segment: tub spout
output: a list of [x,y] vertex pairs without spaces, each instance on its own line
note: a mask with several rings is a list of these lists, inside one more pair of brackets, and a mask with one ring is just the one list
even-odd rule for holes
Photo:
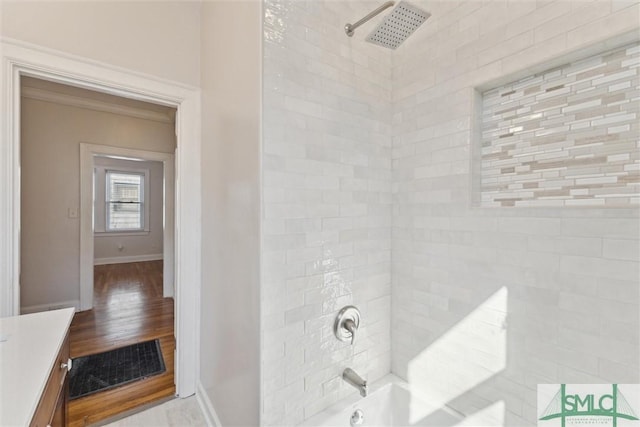
[[366,398],[368,391],[367,381],[361,378],[354,370],[350,368],[346,368],[343,372],[342,376],[343,380],[359,390],[361,396]]

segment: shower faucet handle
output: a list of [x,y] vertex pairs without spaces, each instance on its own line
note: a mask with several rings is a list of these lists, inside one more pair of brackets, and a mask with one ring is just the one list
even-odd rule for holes
[[344,328],[348,330],[351,334],[351,345],[353,345],[355,340],[355,336],[357,329],[357,327],[354,321],[355,320],[353,320],[349,318],[344,321]]
[[356,333],[359,327],[360,321],[360,311],[354,306],[349,305],[343,308],[339,311],[334,324],[334,333],[337,339],[341,341],[350,341],[352,345],[354,344]]

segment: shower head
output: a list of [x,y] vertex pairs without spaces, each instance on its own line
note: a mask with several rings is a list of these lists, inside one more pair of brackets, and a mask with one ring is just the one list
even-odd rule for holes
[[432,15],[402,0],[385,19],[367,36],[365,40],[371,43],[392,49],[396,49],[401,44],[420,26]]
[[[421,25],[432,15],[404,1],[400,1],[390,14],[366,37],[366,41],[391,49],[395,49],[403,42]],[[355,29],[383,11],[395,4],[393,1],[388,1],[373,11],[360,20],[353,24],[345,24],[345,32],[349,37],[353,36]]]

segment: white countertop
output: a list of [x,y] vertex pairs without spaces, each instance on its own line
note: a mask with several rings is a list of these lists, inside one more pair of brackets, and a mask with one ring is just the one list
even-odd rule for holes
[[60,350],[74,314],[74,308],[63,309],[0,319],[0,426],[28,426],[34,414],[54,363]]

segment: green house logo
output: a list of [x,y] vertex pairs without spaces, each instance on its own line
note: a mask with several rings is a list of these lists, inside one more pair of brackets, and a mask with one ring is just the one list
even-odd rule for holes
[[[617,427],[619,420],[639,421],[639,420],[632,406],[622,393],[617,384],[612,384],[610,391],[602,392],[602,385],[591,385],[592,390],[596,388],[600,391],[589,391],[589,385],[572,385],[572,391],[568,392],[566,384],[560,384],[559,389],[540,416],[539,421],[546,421],[559,419],[561,427],[565,427],[568,421],[573,426],[582,425],[605,424],[611,423],[613,427]],[[638,403],[634,401],[637,410]],[[538,423],[541,427],[545,423]]]

